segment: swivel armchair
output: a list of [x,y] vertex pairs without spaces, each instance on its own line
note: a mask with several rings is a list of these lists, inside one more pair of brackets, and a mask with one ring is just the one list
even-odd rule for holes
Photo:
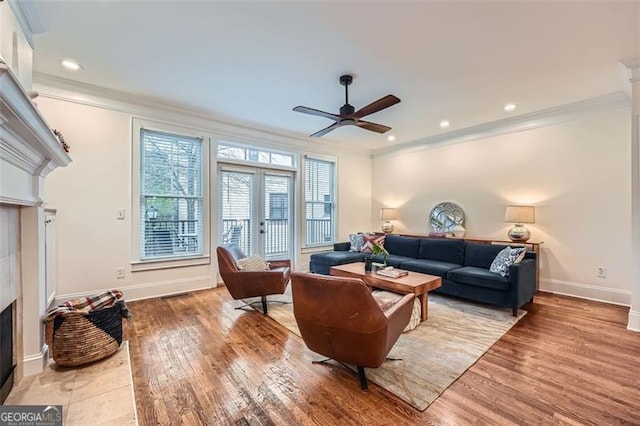
[[246,257],[240,248],[235,244],[229,244],[217,247],[218,266],[220,274],[229,292],[235,300],[253,297],[261,297],[263,314],[267,316],[267,295],[280,294],[284,293],[290,278],[290,260],[269,261],[270,269],[259,271],[240,270],[237,266],[237,260]]
[[339,362],[357,366],[362,390],[368,389],[364,368],[376,368],[382,365],[393,346],[410,320],[415,295],[408,294],[404,296],[395,304],[383,311],[376,302],[369,289],[361,279],[328,276],[305,273],[292,273],[292,290],[294,315],[303,340],[308,348],[314,352]]

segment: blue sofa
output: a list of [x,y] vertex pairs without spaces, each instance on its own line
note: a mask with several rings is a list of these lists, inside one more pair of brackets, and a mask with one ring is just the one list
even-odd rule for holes
[[[442,286],[434,292],[500,306],[512,308],[514,317],[522,305],[532,300],[536,291],[536,254],[528,251],[522,261],[509,267],[509,275],[505,277],[488,271],[496,255],[506,246],[474,243],[459,239],[434,238],[387,235],[384,247],[389,253],[386,263],[396,268],[442,277]],[[349,251],[350,243],[336,243],[332,252],[314,253],[310,259],[310,272],[329,275],[331,266],[363,261],[364,253]],[[374,261],[383,262],[382,255],[374,256]]]

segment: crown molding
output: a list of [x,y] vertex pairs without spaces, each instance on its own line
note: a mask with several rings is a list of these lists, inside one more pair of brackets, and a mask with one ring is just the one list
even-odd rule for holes
[[615,92],[610,94],[525,114],[452,131],[372,151],[373,158],[427,149],[435,146],[472,141],[512,133],[549,126],[576,119],[591,113],[631,106],[630,96],[624,92]]
[[223,138],[231,138],[230,142],[253,142],[266,143],[277,148],[299,152],[312,152],[324,154],[337,152],[360,157],[370,157],[370,151],[347,146],[331,139],[324,139],[322,144],[317,144],[305,134],[275,128],[222,116],[214,112],[167,101],[161,99],[118,91],[37,72],[34,72],[34,83],[40,96],[90,106],[108,109],[162,122],[173,121],[175,125],[195,127]]
[[329,139],[324,139],[322,144],[313,144],[306,135],[224,117],[216,116],[213,112],[146,96],[136,95],[36,72],[33,77],[40,96],[137,115],[141,117],[165,122],[169,119],[177,125],[187,125],[212,133],[221,139],[228,138],[230,142],[239,142],[268,144],[276,148],[325,154],[337,152],[361,157],[364,156],[374,158],[405,152],[421,150],[445,144],[465,142],[552,125],[575,119],[584,115],[600,111],[630,106],[630,95],[621,91],[543,110],[443,133],[375,150],[356,149]]

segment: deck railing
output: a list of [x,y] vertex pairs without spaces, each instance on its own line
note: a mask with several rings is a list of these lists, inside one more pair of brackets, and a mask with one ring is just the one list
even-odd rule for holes
[[[201,253],[202,249],[198,245],[197,220],[177,220],[147,219],[145,223],[145,255],[149,257],[168,256],[179,254]],[[276,258],[290,255],[290,224],[288,219],[268,219],[264,221],[265,255],[269,258]],[[222,224],[222,243],[236,243],[246,254],[255,252],[251,235],[251,228],[252,224],[250,219],[223,219]],[[319,244],[331,241],[331,219],[306,219],[306,228],[305,243],[310,245]]]

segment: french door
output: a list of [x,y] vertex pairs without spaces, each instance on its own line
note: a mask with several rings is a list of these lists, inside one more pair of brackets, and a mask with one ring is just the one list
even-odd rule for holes
[[223,244],[234,243],[240,246],[245,254],[258,254],[267,260],[292,258],[293,248],[294,213],[293,208],[293,172],[246,166],[220,165],[218,170],[219,192],[219,242]]

